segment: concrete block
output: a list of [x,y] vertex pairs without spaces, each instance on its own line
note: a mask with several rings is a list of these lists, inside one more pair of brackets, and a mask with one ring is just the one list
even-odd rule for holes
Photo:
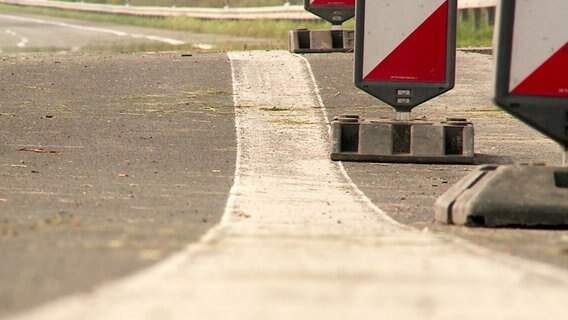
[[436,156],[445,154],[444,126],[432,125],[415,125],[411,127],[411,146],[412,154],[418,156]]
[[411,163],[458,163],[469,164],[474,162],[473,131],[473,124],[465,120],[455,121],[433,122],[414,120],[407,121],[387,120],[365,120],[353,115],[335,117],[331,125],[331,159],[338,161],[400,162]]
[[483,166],[478,168],[455,185],[439,198],[434,206],[435,220],[442,223],[472,226],[501,227],[541,227],[568,228],[568,167],[552,167],[532,165],[510,165],[508,166]]
[[361,138],[358,145],[358,152],[364,154],[392,154],[392,125],[373,122],[370,122],[360,126],[360,133]]
[[296,29],[289,32],[289,51],[296,53],[317,53],[340,52],[351,52],[354,48],[354,30],[318,30]]
[[310,48],[324,50],[329,50],[333,48],[332,37],[332,33],[328,30],[314,30],[310,32]]

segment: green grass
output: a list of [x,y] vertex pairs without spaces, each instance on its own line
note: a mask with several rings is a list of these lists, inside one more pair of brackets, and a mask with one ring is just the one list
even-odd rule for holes
[[457,47],[490,47],[492,44],[492,40],[494,28],[488,22],[487,11],[482,9],[481,22],[479,28],[474,28],[474,20],[470,11],[469,19],[464,19],[463,15],[460,14],[458,19],[457,38]]

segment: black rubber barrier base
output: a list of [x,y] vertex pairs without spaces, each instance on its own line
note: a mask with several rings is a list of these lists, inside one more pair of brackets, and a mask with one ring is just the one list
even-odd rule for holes
[[519,165],[497,166],[486,165],[478,168],[460,181],[439,198],[435,205],[435,220],[442,223],[471,226],[500,227],[568,228],[568,167],[550,167],[539,165]]

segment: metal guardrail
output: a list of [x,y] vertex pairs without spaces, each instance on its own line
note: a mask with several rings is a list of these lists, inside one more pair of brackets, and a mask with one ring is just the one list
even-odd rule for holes
[[[185,16],[200,19],[219,19],[242,20],[263,19],[286,20],[318,20],[321,19],[304,10],[303,6],[279,6],[248,8],[196,8],[174,7],[150,7],[119,5],[100,4],[79,2],[68,2],[44,0],[0,0],[0,3],[14,4],[19,5],[63,9],[79,11],[109,13],[129,15],[162,17],[173,16]],[[473,9],[495,7],[498,0],[458,0],[458,9]]]

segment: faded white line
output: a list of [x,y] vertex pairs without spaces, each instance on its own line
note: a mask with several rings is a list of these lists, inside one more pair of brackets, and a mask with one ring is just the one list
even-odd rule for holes
[[17,33],[9,29],[6,29],[5,32],[6,33],[12,36],[20,38],[20,40],[17,44],[17,47],[21,48],[25,48],[27,45],[29,41],[28,38],[18,35]]
[[17,43],[17,47],[21,48],[25,48],[27,46],[28,42],[29,42],[27,38],[23,37],[22,36],[20,42]]
[[229,54],[232,66],[236,119],[238,155],[235,179],[221,224],[209,232],[201,241],[153,268],[90,293],[65,299],[16,318],[23,319],[349,319],[565,319],[568,277],[566,271],[542,264],[498,254],[450,237],[444,238],[397,224],[369,201],[343,173],[340,166],[328,160],[326,120],[322,114],[322,105],[309,65],[305,59],[286,52],[241,52]]
[[36,18],[32,18],[8,15],[0,14],[1,18],[9,19],[19,21],[23,21],[46,25],[52,25],[60,27],[80,30],[93,32],[104,33],[122,37],[143,38],[148,40],[161,42],[166,43],[172,45],[181,45],[185,42],[174,39],[169,38],[150,35],[136,34],[132,34],[125,32],[117,30],[104,28],[94,27],[90,27],[67,23],[58,21],[48,20]]

